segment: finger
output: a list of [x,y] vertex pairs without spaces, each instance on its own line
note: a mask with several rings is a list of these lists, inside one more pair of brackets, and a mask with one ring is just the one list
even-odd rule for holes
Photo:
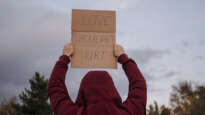
[[66,46],[70,46],[71,44],[71,42],[70,42],[65,45]]
[[71,45],[66,45],[65,47],[66,49],[71,48]]
[[72,45],[71,41],[69,44],[68,42],[68,46],[71,46]]

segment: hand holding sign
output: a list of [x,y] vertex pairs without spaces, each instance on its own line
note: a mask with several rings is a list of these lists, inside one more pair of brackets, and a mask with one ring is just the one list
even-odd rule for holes
[[114,54],[117,58],[122,54],[124,53],[124,50],[122,46],[118,44],[115,44],[114,50]]
[[73,54],[74,50],[72,43],[71,41],[70,43],[69,43],[64,46],[63,53],[64,55],[71,56]]

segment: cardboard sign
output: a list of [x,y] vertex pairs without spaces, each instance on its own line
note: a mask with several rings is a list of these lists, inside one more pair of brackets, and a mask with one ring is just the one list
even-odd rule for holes
[[74,46],[74,53],[71,60],[71,67],[74,68],[117,68],[117,60],[115,56],[114,55],[114,46],[116,42],[115,38],[116,26],[116,20],[115,11],[106,11],[86,10],[72,10],[72,42]]

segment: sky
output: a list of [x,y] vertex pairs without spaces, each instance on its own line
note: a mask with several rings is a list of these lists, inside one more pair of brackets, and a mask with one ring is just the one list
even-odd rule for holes
[[[18,96],[25,88],[29,88],[28,80],[32,78],[35,72],[39,72],[47,78],[49,78],[53,68],[60,55],[62,55],[62,51],[65,44],[71,41],[71,13],[72,9],[114,10],[116,11],[117,28],[116,35],[116,42],[124,47],[125,51],[130,58],[134,59],[146,79],[148,89],[147,104],[151,104],[155,100],[161,105],[169,105],[170,94],[172,90],[172,85],[176,85],[180,82],[186,80],[191,81],[196,84],[205,84],[205,52],[204,54],[205,46],[205,0],[99,0],[30,0],[0,0],[0,100],[7,99],[13,96]],[[88,71],[96,69],[82,69],[70,68],[69,64],[69,69],[66,75],[66,84],[69,94],[74,102],[77,95],[81,79]],[[118,64],[118,69],[97,69],[98,70],[107,70],[112,77],[121,96],[125,101],[128,91],[128,81],[124,72],[120,64]]]

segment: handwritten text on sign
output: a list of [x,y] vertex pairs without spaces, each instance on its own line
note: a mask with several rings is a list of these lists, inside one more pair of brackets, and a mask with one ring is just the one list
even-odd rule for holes
[[117,61],[115,57],[113,52],[115,41],[115,12],[111,11],[101,11],[81,10],[73,10],[72,19],[72,41],[74,45],[74,54],[72,57],[71,63],[71,67],[84,68],[117,68]]

